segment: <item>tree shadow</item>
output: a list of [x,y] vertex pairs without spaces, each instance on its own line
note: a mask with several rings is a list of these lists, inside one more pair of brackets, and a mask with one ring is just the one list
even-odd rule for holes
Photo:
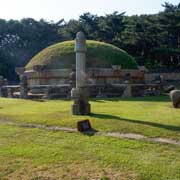
[[108,120],[106,119],[116,120],[129,122],[134,124],[138,124],[150,126],[163,129],[169,130],[173,131],[180,132],[180,126],[167,125],[159,123],[152,122],[139,120],[135,120],[131,119],[121,118],[117,116],[110,115],[104,114],[91,114],[91,117],[102,119]]
[[44,99],[31,99],[31,101],[40,102],[46,102],[46,100]]
[[133,101],[131,102],[135,101],[150,102],[170,102],[170,100],[169,96],[165,96],[161,95],[163,96],[154,96],[142,97],[138,97],[124,98],[118,97],[120,98],[92,98],[91,101],[98,102],[102,103],[110,101],[114,102],[123,101]]
[[92,98],[94,99],[90,99],[90,101],[95,102],[101,103],[105,103],[105,101],[108,101],[108,97],[107,99],[96,98]]

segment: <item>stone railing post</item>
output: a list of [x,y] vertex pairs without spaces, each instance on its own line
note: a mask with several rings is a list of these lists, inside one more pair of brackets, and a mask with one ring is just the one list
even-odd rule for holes
[[29,98],[28,97],[28,89],[27,76],[24,74],[20,76],[20,82],[21,80],[20,85],[20,98],[25,99]]
[[23,67],[21,68],[16,68],[16,73],[19,75],[20,79],[20,98],[25,99],[29,98],[28,97],[28,86],[27,77],[25,73],[23,72],[25,72],[25,68]]

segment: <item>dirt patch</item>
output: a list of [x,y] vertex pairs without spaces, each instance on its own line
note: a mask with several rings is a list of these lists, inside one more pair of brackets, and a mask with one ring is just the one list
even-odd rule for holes
[[91,162],[86,161],[88,162],[77,163],[61,164],[52,165],[48,166],[46,165],[42,166],[38,166],[36,167],[31,165],[31,163],[28,164],[18,169],[3,179],[7,180],[21,179],[26,180],[127,180],[131,179],[132,180],[137,180],[136,176],[133,172],[117,169],[107,168],[103,168]]

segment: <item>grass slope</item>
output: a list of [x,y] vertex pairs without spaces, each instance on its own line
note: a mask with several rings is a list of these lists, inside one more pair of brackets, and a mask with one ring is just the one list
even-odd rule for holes
[[[87,66],[90,67],[111,67],[111,65],[120,65],[123,67],[121,68],[130,69],[135,69],[137,68],[137,64],[135,60],[129,55],[124,51],[114,46],[109,44],[96,41],[92,41],[88,40],[87,43]],[[42,51],[32,58],[28,64],[27,63],[26,69],[31,69],[35,65],[44,65],[48,68],[50,69],[67,68],[71,68],[73,63],[74,65],[75,63],[75,55],[74,50],[75,42],[73,41],[68,41],[60,43],[48,47]]]

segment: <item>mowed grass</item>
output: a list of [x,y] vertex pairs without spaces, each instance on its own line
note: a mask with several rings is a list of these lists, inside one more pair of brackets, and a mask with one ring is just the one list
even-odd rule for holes
[[59,132],[55,131],[42,130],[34,128],[25,128],[3,124],[2,121],[10,120],[19,123],[27,123],[53,125],[68,127],[76,127],[77,121],[88,118],[96,130],[106,132],[112,131],[115,132],[137,133],[146,135],[152,137],[166,137],[179,140],[180,134],[180,110],[173,109],[168,97],[159,97],[133,98],[127,99],[107,99],[91,100],[91,105],[93,114],[90,116],[72,116],[70,112],[72,101],[62,100],[53,100],[41,102],[40,101],[9,99],[0,98],[0,180],[55,180],[59,179],[66,180],[180,180],[180,147],[175,145],[171,145],[132,140],[122,139],[99,135],[89,136],[78,133]]
[[72,101],[64,100],[56,100],[44,101],[44,102],[28,100],[8,99],[0,98],[0,119],[8,119],[19,122],[23,122],[37,124],[55,125],[59,126],[76,128],[77,121],[85,119],[89,119],[96,130],[106,132],[116,132],[133,133],[137,133],[151,137],[166,137],[179,140],[180,138],[180,109],[173,109],[169,97],[163,96],[158,97],[147,97],[141,98],[119,99],[107,99],[91,100],[92,116],[71,116],[71,107]]
[[176,146],[165,145],[146,142],[113,138],[101,136],[88,136],[78,133],[56,132],[51,131],[27,128],[21,128],[13,126],[0,125],[0,179],[4,180],[8,179],[15,180],[53,180],[57,179],[70,180],[180,180],[180,148]]

